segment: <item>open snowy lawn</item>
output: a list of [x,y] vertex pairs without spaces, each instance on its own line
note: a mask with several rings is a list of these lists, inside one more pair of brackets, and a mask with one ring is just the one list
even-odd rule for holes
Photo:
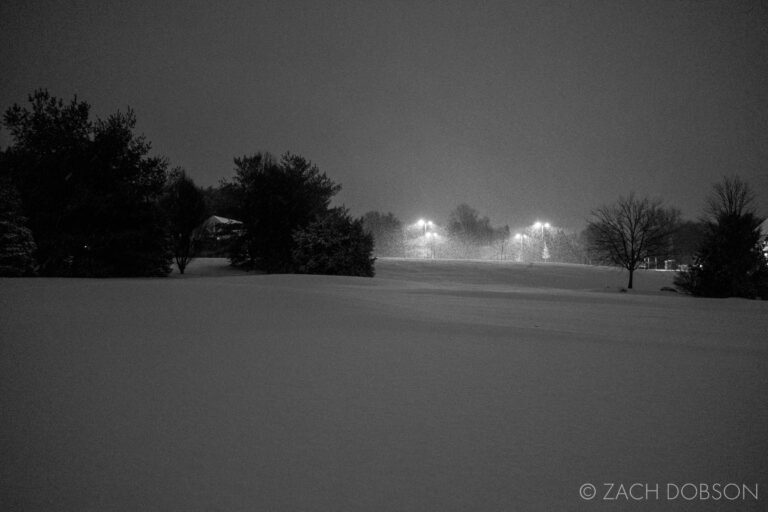
[[[638,272],[635,291],[620,293],[627,276],[613,269],[562,265],[379,260],[375,279],[284,275],[244,275],[223,267],[220,260],[197,260],[185,275],[162,279],[0,279],[0,510],[41,511],[371,511],[664,510],[766,510],[768,501],[768,301],[694,299],[658,290],[671,284],[672,273]],[[602,482],[666,484],[730,482],[759,485],[759,501],[670,501],[604,502]],[[578,488],[588,481],[597,485],[598,499],[583,501]]]

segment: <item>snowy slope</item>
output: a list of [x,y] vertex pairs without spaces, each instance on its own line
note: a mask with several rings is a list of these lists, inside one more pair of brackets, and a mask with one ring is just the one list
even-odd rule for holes
[[[146,280],[0,279],[0,510],[437,510],[691,510],[690,502],[597,503],[579,499],[579,486],[586,482],[744,482],[768,489],[768,302],[694,299],[657,290],[671,282],[671,273],[638,273],[636,292],[618,293],[626,276],[613,270],[577,266],[381,260],[374,279],[317,276],[241,275],[210,259],[192,263],[188,276]],[[695,502],[695,510],[764,510],[762,502]]]

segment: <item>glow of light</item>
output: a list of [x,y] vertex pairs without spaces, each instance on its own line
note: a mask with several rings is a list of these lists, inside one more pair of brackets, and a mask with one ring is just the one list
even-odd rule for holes
[[542,227],[542,223],[537,221],[533,226],[534,228],[539,229]]
[[548,222],[544,224],[544,227],[545,229],[549,229],[550,228],[550,224]]
[[417,224],[417,226],[421,228],[422,227],[425,225],[425,221],[423,219],[419,219],[416,224]]
[[518,240],[522,238],[522,235],[520,233],[516,233],[514,236],[515,239]]

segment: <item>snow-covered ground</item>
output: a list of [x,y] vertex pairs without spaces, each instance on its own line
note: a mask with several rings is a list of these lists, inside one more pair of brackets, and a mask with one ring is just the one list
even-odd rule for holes
[[[695,299],[659,289],[671,285],[672,273],[643,271],[636,274],[636,290],[621,294],[627,275],[614,269],[563,265],[529,265],[511,263],[378,260],[376,278],[244,274],[225,267],[223,260],[196,260],[185,275],[162,279],[0,279],[0,510],[361,511],[674,510],[765,510],[768,499],[768,301]],[[667,501],[665,485],[685,482],[759,484],[759,501]],[[602,501],[607,482],[660,484],[659,501]],[[590,502],[578,497],[581,484],[595,483],[599,495]]]

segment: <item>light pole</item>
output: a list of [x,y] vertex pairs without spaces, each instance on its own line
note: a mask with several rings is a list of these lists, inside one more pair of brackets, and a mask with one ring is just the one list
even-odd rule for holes
[[517,241],[518,239],[520,243],[520,249],[518,257],[518,261],[520,262],[523,260],[524,246],[524,241],[526,237],[526,235],[524,234],[516,233],[514,237]]
[[546,260],[550,257],[546,242],[545,234],[545,230],[547,230],[550,228],[550,224],[547,222],[543,223],[539,221],[533,224],[534,229],[540,229],[541,235],[542,245],[543,243],[542,252],[542,260]]
[[437,238],[437,234],[433,232],[429,232],[425,234],[427,239],[429,250],[430,248],[431,255],[431,259],[435,260],[435,239]]
[[[423,234],[425,241],[425,245],[427,245],[427,252],[429,255],[429,246],[430,236],[434,233],[427,231],[433,228],[433,222],[428,220],[426,221],[423,219],[419,219],[416,224],[419,229],[423,229]],[[434,260],[434,247],[432,247],[432,257]]]

